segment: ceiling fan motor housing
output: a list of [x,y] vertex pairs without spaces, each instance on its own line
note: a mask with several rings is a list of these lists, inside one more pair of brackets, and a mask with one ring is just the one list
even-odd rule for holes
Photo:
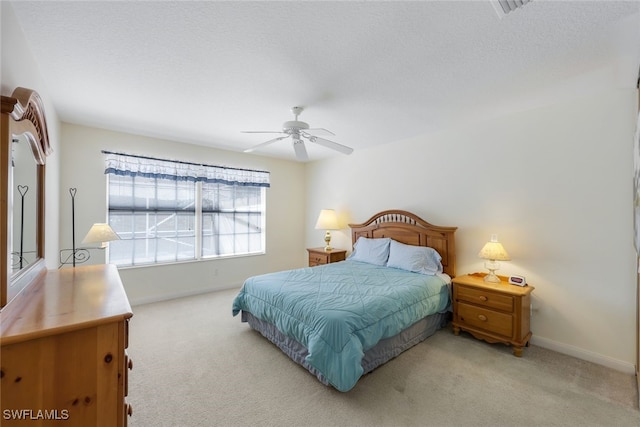
[[309,125],[307,123],[300,121],[288,121],[283,124],[283,132],[288,133],[296,133],[301,130],[304,130],[309,129]]

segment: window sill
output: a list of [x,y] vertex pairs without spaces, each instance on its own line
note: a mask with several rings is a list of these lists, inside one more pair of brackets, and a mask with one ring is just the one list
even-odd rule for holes
[[259,253],[244,254],[230,255],[224,255],[218,256],[206,257],[199,259],[188,260],[158,263],[143,264],[128,266],[117,266],[118,270],[122,270],[137,269],[155,267],[172,266],[189,264],[207,262],[212,262],[229,259],[252,257],[261,256],[266,255],[266,252],[261,252]]

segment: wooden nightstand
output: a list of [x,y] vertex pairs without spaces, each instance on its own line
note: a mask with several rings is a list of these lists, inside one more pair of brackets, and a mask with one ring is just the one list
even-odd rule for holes
[[452,280],[453,292],[453,331],[456,336],[462,330],[467,331],[477,338],[492,343],[500,342],[513,345],[513,354],[518,357],[522,356],[523,347],[527,345],[532,335],[530,328],[530,311],[532,286],[521,287],[509,284],[504,276],[498,276],[503,280],[499,283],[488,283],[483,280],[485,274],[481,273],[456,277]]
[[309,267],[332,263],[335,262],[344,261],[346,257],[346,250],[333,249],[329,251],[325,251],[323,247],[318,248],[309,248],[307,249],[309,257]]

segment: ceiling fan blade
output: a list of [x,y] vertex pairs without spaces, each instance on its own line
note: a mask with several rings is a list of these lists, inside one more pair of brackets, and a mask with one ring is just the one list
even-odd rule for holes
[[285,132],[279,131],[241,131],[241,133],[277,133],[282,134]]
[[289,136],[284,136],[282,137],[278,137],[267,141],[257,145],[244,150],[245,154],[251,152],[255,150],[271,144],[283,139],[287,138]]
[[351,148],[326,139],[314,136],[309,137],[310,142],[316,143],[325,147],[330,148],[345,154],[351,154],[354,150]]
[[335,136],[335,133],[332,132],[327,129],[323,128],[310,128],[305,131],[317,132],[329,134]]
[[293,145],[297,160],[305,161],[308,160],[308,155],[303,141],[298,139],[293,141]]

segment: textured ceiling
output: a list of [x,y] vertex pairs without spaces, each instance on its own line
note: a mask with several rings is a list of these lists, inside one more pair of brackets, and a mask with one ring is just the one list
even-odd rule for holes
[[[553,1],[535,0],[500,20],[490,1],[354,2],[259,2],[127,1],[11,2],[62,121],[241,151],[273,137],[269,135],[243,134],[240,130],[279,130],[283,121],[294,120],[289,108],[297,104],[306,107],[299,119],[334,132],[330,139],[358,150],[452,127],[464,121],[480,119],[531,106],[576,77],[617,63],[620,86],[633,87],[640,57],[640,29],[625,33],[621,28],[640,28],[640,3],[636,1]],[[261,154],[294,159],[289,139],[260,150]],[[307,143],[311,159],[342,154]]]

